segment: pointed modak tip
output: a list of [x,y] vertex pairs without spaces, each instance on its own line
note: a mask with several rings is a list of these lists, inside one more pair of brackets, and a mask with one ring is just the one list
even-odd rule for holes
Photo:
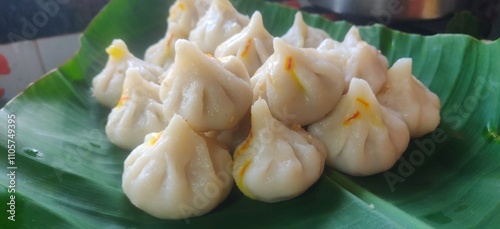
[[372,91],[367,81],[363,79],[356,78],[352,78],[350,83],[348,93],[352,91],[351,89],[356,88],[368,88],[370,92],[371,91]]
[[294,19],[294,24],[305,24],[305,21],[303,20],[303,16],[301,12],[299,11],[295,14]]
[[115,59],[121,59],[128,55],[130,53],[126,44],[123,40],[119,39],[114,39],[112,42],[112,44],[106,48],[106,51],[109,56]]
[[174,45],[176,52],[182,49],[187,48],[191,48],[195,45],[193,44],[187,40],[185,39],[179,39],[177,40],[176,40]]
[[174,48],[175,46],[176,59],[178,58],[176,57],[185,56],[182,53],[192,50],[193,50],[200,53],[204,55],[195,43],[189,41],[185,39],[179,39],[175,41]]
[[285,50],[290,49],[296,49],[298,48],[285,42],[282,38],[278,37],[274,37],[276,38],[273,38],[273,48],[275,51],[275,53],[279,53]]
[[409,71],[410,76],[412,72],[412,58],[400,58],[395,62],[389,70],[402,69],[406,71]]
[[344,42],[346,41],[353,40],[357,41],[361,41],[361,39],[358,27],[353,25],[349,30],[345,36],[344,41]]
[[249,25],[259,25],[264,26],[263,24],[263,20],[262,15],[259,11],[256,11],[252,14]]

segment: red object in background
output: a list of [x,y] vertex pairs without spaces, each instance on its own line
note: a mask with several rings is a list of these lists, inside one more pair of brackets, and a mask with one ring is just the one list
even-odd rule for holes
[[4,88],[0,88],[0,98],[2,98],[4,96],[5,90]]
[[285,5],[287,5],[294,8],[299,9],[301,8],[301,5],[299,1],[297,0],[290,0],[286,2],[285,1]]
[[[6,75],[10,74],[10,70],[8,61],[5,56],[0,53],[0,75]],[[4,90],[0,91],[0,98],[3,94],[3,91]]]

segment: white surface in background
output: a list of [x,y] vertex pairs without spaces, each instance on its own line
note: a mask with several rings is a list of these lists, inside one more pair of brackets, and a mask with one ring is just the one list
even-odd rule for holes
[[0,87],[5,89],[4,97],[0,98],[3,102],[9,100],[24,90],[29,84],[34,82],[53,69],[58,67],[66,62],[70,58],[75,55],[80,46],[80,40],[81,33],[47,38],[43,38],[35,41],[26,41],[0,45],[0,52],[7,58],[9,65],[11,71],[9,75],[0,75]]
[[58,67],[66,62],[70,58],[75,55],[80,46],[80,40],[81,34],[71,34],[69,35],[61,36],[50,38],[43,38],[36,41],[37,42],[45,72],[48,72]]
[[5,89],[4,99],[10,99],[18,94],[32,82],[35,81],[43,75],[44,71],[42,63],[39,55],[37,46],[34,41],[24,41],[11,44],[1,45],[0,48],[0,52],[7,58],[10,69],[10,74],[0,76],[0,87]]

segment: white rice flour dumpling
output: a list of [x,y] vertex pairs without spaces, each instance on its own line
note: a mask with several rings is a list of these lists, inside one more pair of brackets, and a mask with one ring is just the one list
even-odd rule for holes
[[212,131],[204,132],[203,134],[208,137],[215,140],[220,143],[228,147],[233,152],[236,147],[247,137],[250,131],[250,110],[243,118],[237,126],[231,129],[219,131]]
[[420,137],[434,130],[438,125],[440,121],[440,102],[439,98],[412,75],[412,60],[408,58],[403,58],[395,62],[388,72],[388,79],[381,91],[377,94],[377,98],[381,104],[399,113],[409,128],[411,137]]
[[228,0],[213,0],[207,12],[198,22],[196,26],[189,35],[189,40],[197,44],[202,52],[213,55],[218,45],[219,45],[230,37],[240,32],[250,22],[248,17],[239,13]]
[[167,127],[161,132],[148,134],[143,143],[133,150],[124,163],[124,172],[122,178],[122,187],[125,194],[135,206],[156,217],[166,219],[179,219],[202,215],[217,207],[228,195],[233,185],[233,180],[231,176],[232,166],[231,156],[227,150],[215,142],[200,135],[190,128],[180,115],[175,115]]
[[304,21],[301,12],[296,12],[295,17],[293,24],[285,34],[281,38],[287,43],[294,46],[304,48],[317,48],[320,43],[327,38],[331,37],[323,30],[312,27],[307,25]]
[[200,18],[206,13],[212,0],[177,0],[169,9],[169,16],[167,20],[167,30],[164,37],[159,40],[159,41],[148,48],[145,53],[145,61],[162,67],[167,70],[174,61],[175,54],[174,45],[178,39],[188,39],[190,33],[195,27]]
[[397,113],[380,105],[367,82],[361,79],[353,78],[348,91],[341,99],[335,108],[324,118],[312,124],[308,127],[308,131],[314,136],[318,138],[325,144],[328,153],[326,163],[333,168],[351,175],[360,176],[370,175],[382,172],[392,167],[408,145],[410,137],[408,128]]
[[133,67],[127,70],[125,81],[123,85],[123,92],[117,105],[111,111],[108,117],[108,121],[106,127],[106,133],[110,141],[114,144],[125,149],[132,149],[141,144],[146,134],[164,129],[168,122],[163,115],[162,105],[158,97],[159,89],[159,85],[148,81],[144,80],[138,68]]
[[255,75],[251,80],[254,89],[254,101],[260,97],[266,100],[273,115],[279,120],[288,124],[298,124],[302,126],[307,125],[325,116],[338,102],[343,92],[344,86],[344,76],[342,71],[336,65],[331,63],[327,58],[315,49],[309,48],[298,48],[287,44],[279,38],[274,38],[274,54],[269,57],[262,67],[258,69]]
[[238,146],[233,155],[234,159],[233,176],[239,189],[247,196],[253,199],[268,202],[274,202],[281,201],[293,198],[301,194],[317,181],[323,172],[326,154],[326,150],[323,144],[300,127],[296,125],[291,128],[286,126],[285,124],[273,118],[271,113],[265,100],[259,99],[254,104],[251,109],[251,131],[247,139]]
[[199,132],[231,129],[237,126],[247,112],[252,103],[252,92],[249,78],[245,68],[239,59],[233,56],[217,59],[210,55],[206,55],[199,50],[195,44],[185,40],[178,40],[175,45],[176,53],[176,60],[161,85],[160,94],[160,98],[163,102],[165,115],[168,120],[176,113],[184,117],[192,128]]
[[387,78],[388,64],[387,60],[381,53],[381,52],[361,39],[359,32],[357,27],[353,26],[346,35],[343,42],[340,43],[329,38],[325,40],[319,45],[317,49],[323,52],[324,55],[329,56],[330,60],[342,68],[345,74],[345,85],[344,92],[347,92],[351,78],[358,78],[363,79],[368,82],[373,92],[378,93]]
[[266,60],[273,52],[272,41],[274,37],[265,29],[263,22],[262,15],[257,10],[252,16],[248,25],[239,33],[231,37],[217,47],[215,51],[215,57],[220,58],[231,55],[238,57],[244,64],[251,78],[255,72]]
[[172,28],[176,29],[181,37],[186,38],[188,37],[190,32],[195,28],[197,23],[205,14],[214,0],[177,0],[169,9],[169,15],[167,19],[168,28]]
[[131,67],[135,67],[139,71],[141,76],[148,81],[154,82],[158,84],[161,82],[161,76],[164,71],[163,69],[155,65],[143,61],[137,58],[131,53],[129,51],[124,41],[116,38],[106,50],[109,56],[105,67],[99,74],[95,76],[92,82],[92,92],[98,102],[107,107],[111,108],[117,105],[118,102],[122,93],[122,89],[126,70]]

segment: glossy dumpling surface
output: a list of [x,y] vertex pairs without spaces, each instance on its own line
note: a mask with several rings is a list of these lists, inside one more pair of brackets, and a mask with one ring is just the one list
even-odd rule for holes
[[325,116],[338,102],[343,92],[344,86],[344,78],[343,71],[336,65],[331,63],[328,59],[315,49],[307,48],[300,48],[289,45],[279,38],[275,38],[274,43],[274,52],[257,72],[251,80],[254,92],[254,100],[261,98],[265,99],[269,105],[273,115],[279,120],[289,124],[298,124],[302,126],[307,125]]
[[210,211],[222,202],[227,196],[232,188],[233,182],[231,175],[232,165],[232,158],[227,150],[211,140],[201,136],[190,128],[183,118],[176,115],[162,132],[152,133],[146,136],[143,143],[133,150],[124,163],[124,172],[122,178],[122,187],[125,194],[135,206],[156,217],[166,219],[179,219],[202,215]]
[[225,58],[217,59],[212,56],[203,54],[194,43],[184,40],[180,40],[176,42],[176,60],[165,79],[161,85],[160,94],[160,98],[163,102],[164,108],[164,112],[167,118],[171,118],[175,112],[184,117],[192,128],[198,131],[204,131],[225,130],[235,128],[247,112],[252,102],[252,91],[248,75],[244,66],[238,58],[231,56]]
[[264,26],[262,16],[257,10],[252,16],[248,25],[239,33],[231,37],[217,47],[215,51],[215,57],[220,58],[231,55],[235,56],[243,62],[248,72],[248,74],[251,78],[255,72],[266,60],[273,52],[273,47],[272,43],[273,37],[266,29]]
[[189,40],[197,44],[202,52],[213,55],[218,45],[219,45],[230,37],[240,32],[247,25],[249,21],[248,17],[239,13],[228,0],[213,0],[212,4],[205,15],[201,17],[196,26],[189,34]]
[[307,25],[304,21],[301,12],[296,12],[295,17],[293,24],[285,34],[281,38],[287,43],[297,47],[306,48],[317,48],[320,43],[325,39],[330,37],[324,30],[318,29]]
[[167,20],[167,30],[164,37],[154,44],[147,48],[144,58],[146,62],[152,63],[167,69],[171,66],[174,61],[175,55],[175,50],[174,45],[177,40],[182,39],[188,39],[190,33],[195,27],[199,20],[207,11],[212,0],[177,0],[169,9],[169,16]]
[[135,68],[131,68],[126,71],[126,76],[121,97],[117,105],[111,111],[108,117],[108,121],[105,129],[109,140],[114,144],[125,149],[132,149],[140,144],[148,133],[163,130],[169,121],[164,116],[162,106],[158,96],[159,90],[159,85],[145,80],[141,77],[139,69]]
[[343,42],[338,42],[331,39],[326,39],[319,45],[318,50],[323,51],[324,55],[329,56],[332,62],[337,64],[342,67],[345,75],[345,85],[344,92],[347,92],[351,79],[356,78],[364,79],[369,84],[371,89],[376,93],[380,90],[387,78],[388,64],[387,59],[374,47],[362,40],[357,27],[353,26],[346,35]]
[[250,112],[248,112],[243,118],[237,126],[231,129],[218,131],[210,131],[204,132],[204,135],[228,147],[232,152],[242,141],[246,139],[250,131]]
[[347,94],[343,95],[336,107],[324,118],[312,124],[308,127],[308,131],[324,143],[328,152],[326,161],[327,165],[346,173],[357,176],[363,175],[370,175],[382,172],[392,167],[408,145],[410,136],[408,128],[397,113],[380,105],[376,99],[367,82],[361,79],[353,78],[350,84]]
[[157,66],[143,61],[137,58],[131,53],[129,51],[124,41],[116,38],[106,50],[108,54],[108,60],[103,70],[92,79],[92,92],[98,102],[107,107],[111,108],[117,105],[118,102],[122,93],[122,89],[125,78],[125,73],[129,67],[134,67],[139,71],[141,76],[148,81],[154,82],[158,84],[161,82],[161,76],[164,72],[163,69]]
[[440,122],[440,103],[439,98],[412,75],[412,60],[408,58],[398,59],[389,70],[388,75],[388,79],[381,91],[376,95],[381,104],[399,113],[409,128],[411,137],[420,137],[434,130]]
[[196,25],[200,19],[205,15],[211,4],[214,0],[176,0],[174,4],[169,8],[169,15],[167,19],[168,28],[175,29],[183,39],[187,38],[192,30],[196,27]]
[[323,172],[326,153],[322,143],[297,125],[291,128],[279,121],[273,118],[265,100],[260,99],[255,102],[251,109],[251,131],[247,139],[235,150],[233,176],[239,189],[247,196],[253,199],[269,202],[274,202],[281,201],[293,198],[301,194],[317,181]]

